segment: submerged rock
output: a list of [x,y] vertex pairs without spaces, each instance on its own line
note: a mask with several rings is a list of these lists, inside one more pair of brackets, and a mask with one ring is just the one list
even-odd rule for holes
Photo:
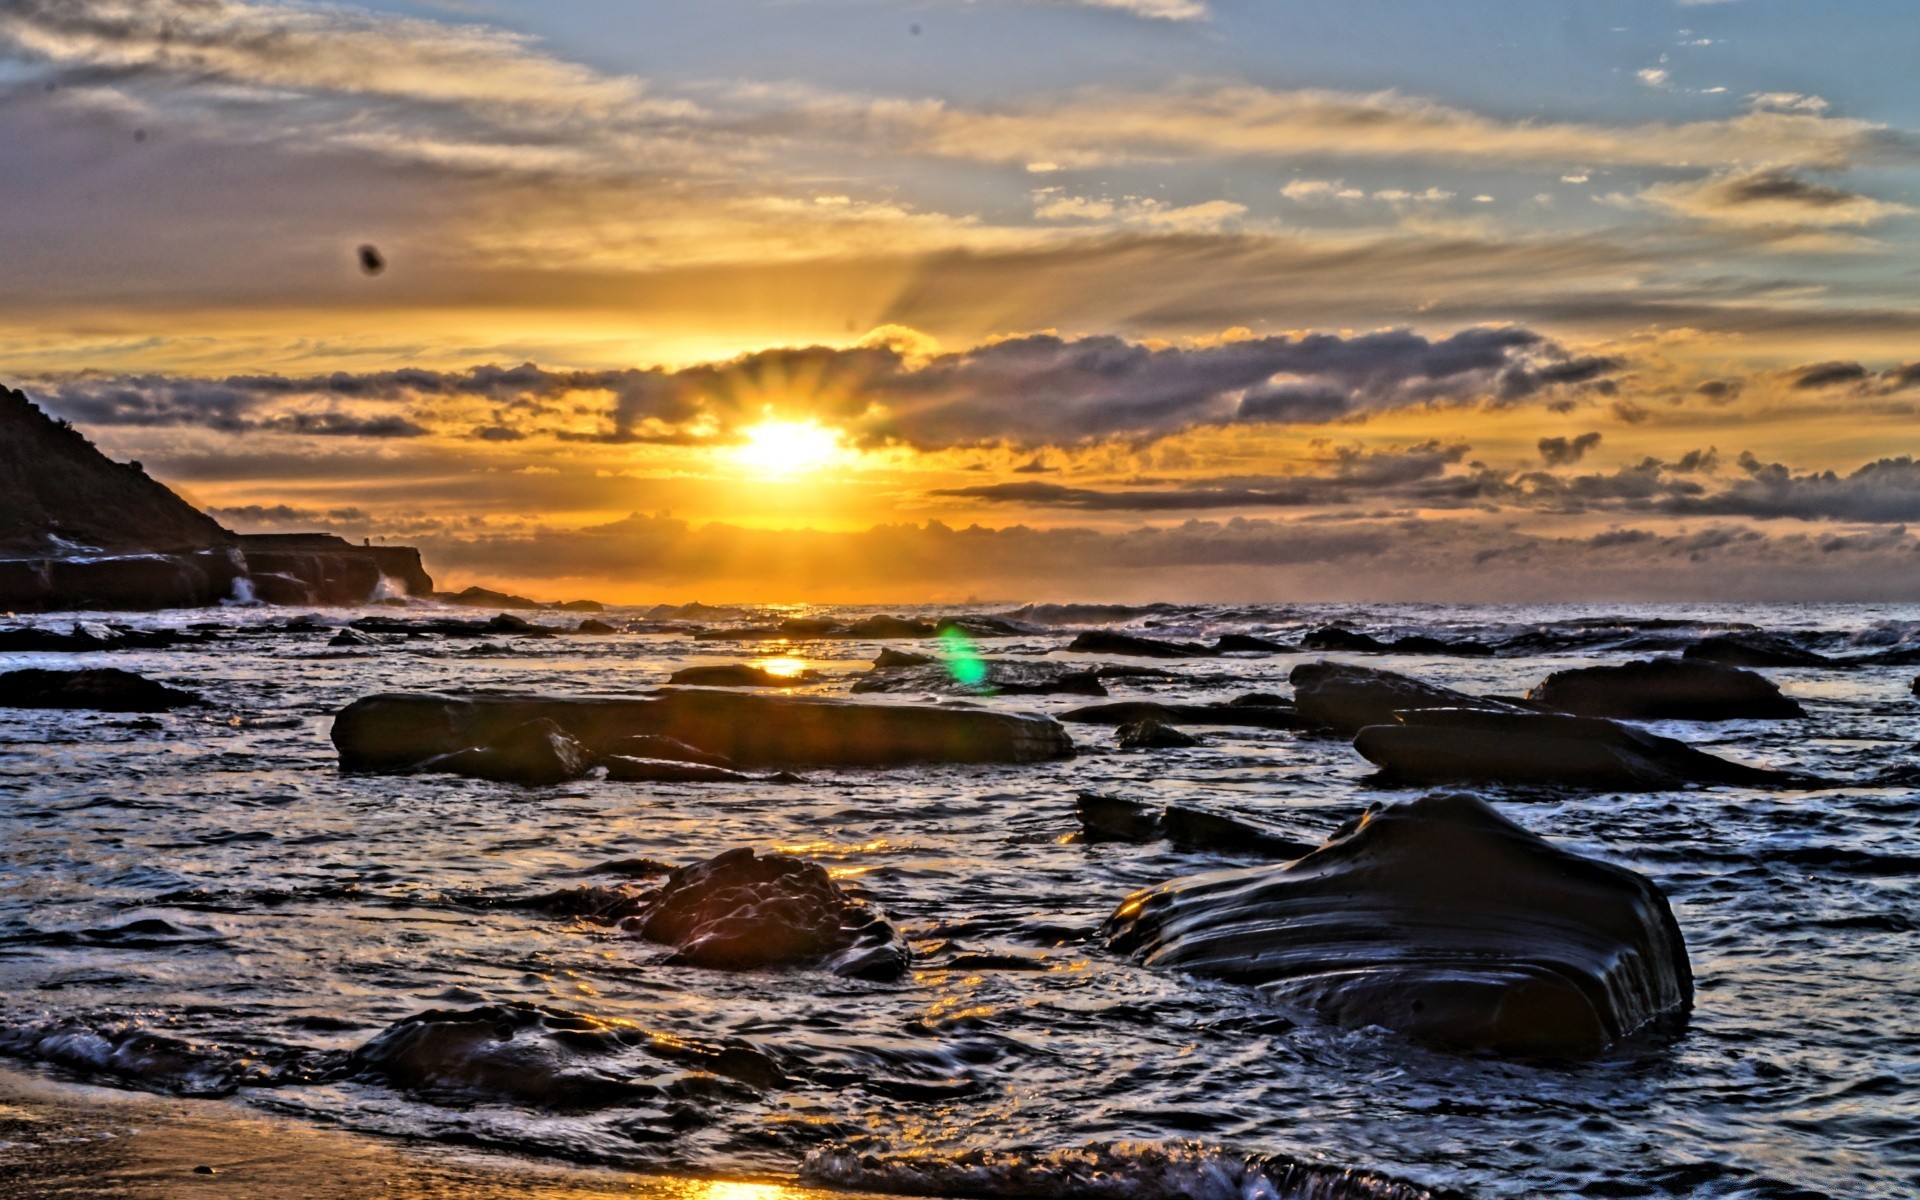
[[84,709],[108,712],[160,712],[205,703],[199,695],[150,680],[136,673],[114,668],[95,668],[72,670],[29,668],[0,673],[0,707],[59,709]]
[[619,632],[616,627],[606,622],[591,617],[580,622],[575,629],[576,634],[591,636],[602,636],[614,634]]
[[1066,649],[1071,652],[1112,654],[1165,659],[1211,657],[1216,653],[1212,648],[1195,643],[1146,638],[1112,631],[1097,630],[1084,632],[1076,636]]
[[1730,762],[1678,741],[1609,720],[1552,714],[1431,709],[1400,712],[1396,723],[1368,726],[1355,737],[1354,748],[1395,780],[1418,784],[1472,782],[1626,791],[1665,791],[1697,783],[1787,788],[1827,786],[1829,781]]
[[1373,811],[1306,857],[1288,864],[1221,871],[1176,880],[1128,896],[1104,927],[1109,947],[1153,966],[1244,982],[1347,1027],[1381,1026],[1441,1046],[1527,1056],[1585,1056],[1691,1007],[1693,987],[1685,945],[1664,895],[1640,875],[1560,849],[1507,820],[1476,796],[1443,793]]
[[1160,721],[1151,719],[1145,719],[1120,726],[1118,730],[1118,745],[1124,749],[1173,749],[1194,747],[1202,744],[1201,740]]
[[1149,721],[1171,726],[1209,726],[1284,729],[1299,728],[1300,720],[1294,709],[1283,703],[1242,703],[1238,700],[1222,704],[1182,704],[1151,701],[1128,701],[1080,707],[1059,714],[1060,720],[1073,723],[1123,726]]
[[757,856],[751,848],[738,848],[672,873],[656,893],[644,899],[642,909],[621,924],[649,940],[676,947],[672,962],[725,969],[748,969],[776,966],[821,965],[839,975],[878,980],[897,979],[906,972],[912,955],[894,927],[874,908],[837,885],[820,865],[786,855]]
[[1294,705],[1303,723],[1350,736],[1365,727],[1392,723],[1398,711],[1435,708],[1530,711],[1522,706],[1505,701],[1478,697],[1391,672],[1349,664],[1320,661],[1297,665],[1288,676],[1294,687]]
[[506,731],[540,718],[551,720],[594,755],[612,753],[622,741],[640,734],[667,737],[747,767],[888,767],[922,763],[1025,763],[1073,756],[1074,748],[1063,727],[1047,716],[960,707],[856,703],[831,699],[710,690],[666,690],[646,696],[557,698],[504,695],[379,694],[355,701],[337,715],[331,733],[344,770],[403,772],[436,755],[482,745]]
[[585,1111],[657,1100],[661,1089],[602,1070],[591,1061],[619,1048],[620,1029],[612,1024],[558,1010],[518,1004],[503,1004],[465,1010],[429,1010],[397,1022],[351,1054],[348,1071],[405,1090],[462,1101],[501,1101],[559,1111]]
[[551,719],[537,718],[499,733],[482,744],[431,757],[421,762],[416,769],[426,773],[447,773],[532,787],[553,785],[579,778],[593,766],[593,756]]
[[1246,818],[1189,805],[1162,806],[1090,793],[1079,793],[1075,808],[1082,826],[1082,841],[1091,844],[1110,842],[1146,843],[1164,839],[1183,849],[1249,855],[1290,860],[1311,852],[1315,847],[1289,838],[1283,832]]
[[790,675],[780,675],[748,664],[728,664],[724,665],[704,665],[685,668],[672,674],[668,682],[678,685],[716,687],[793,688],[818,682],[822,677],[818,671],[806,670]]
[[1736,719],[1786,719],[1806,716],[1799,703],[1782,695],[1773,682],[1754,672],[1707,661],[1658,658],[1621,664],[1572,669],[1551,674],[1528,694],[1530,699],[1549,708],[1581,716],[1624,719],[1713,721]]

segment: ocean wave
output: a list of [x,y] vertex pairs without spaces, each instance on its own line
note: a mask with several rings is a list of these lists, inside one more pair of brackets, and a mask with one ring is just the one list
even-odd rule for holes
[[977,1197],[993,1200],[1463,1200],[1465,1193],[1428,1187],[1372,1171],[1315,1164],[1288,1156],[1242,1154],[1197,1143],[1164,1144],[1117,1143],[1041,1153],[982,1150],[950,1155],[875,1156],[843,1147],[825,1147],[809,1154],[801,1171],[803,1181],[819,1185],[916,1196]]

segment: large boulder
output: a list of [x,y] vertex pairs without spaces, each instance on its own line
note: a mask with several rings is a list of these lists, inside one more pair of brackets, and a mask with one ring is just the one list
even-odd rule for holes
[[1715,721],[1719,720],[1800,718],[1807,715],[1797,702],[1782,695],[1775,684],[1755,672],[1708,661],[1658,658],[1618,664],[1581,668],[1553,673],[1527,694],[1529,699],[1549,708],[1581,716],[1622,719]]
[[1560,849],[1507,820],[1474,795],[1440,794],[1373,811],[1295,863],[1220,871],[1172,881],[1128,896],[1105,925],[1108,946],[1154,968],[1173,969],[1249,984],[1347,1027],[1381,1026],[1441,1046],[1522,1056],[1583,1057],[1691,1007],[1693,987],[1684,941],[1665,898],[1651,882],[1632,872]]
[[648,940],[674,946],[673,963],[728,969],[818,965],[844,976],[882,980],[899,978],[909,967],[911,953],[895,929],[878,911],[836,884],[819,864],[786,855],[757,856],[751,848],[738,848],[670,874],[657,892],[640,897],[636,913],[620,923]]
[[550,719],[595,755],[612,753],[623,740],[640,734],[667,737],[744,766],[801,767],[885,767],[924,763],[1026,763],[1073,756],[1073,745],[1062,726],[1047,716],[960,707],[855,703],[830,699],[710,690],[664,690],[646,696],[558,698],[508,695],[379,694],[354,701],[336,717],[331,734],[344,770],[405,771],[433,756],[485,744],[502,733],[538,718]]
[[1396,712],[1432,708],[1527,711],[1510,702],[1474,696],[1395,673],[1351,664],[1318,661],[1295,666],[1288,676],[1294,687],[1294,706],[1303,723],[1350,736],[1366,726],[1392,723]]
[[1536,713],[1511,713],[1450,709],[1401,711],[1396,722],[1363,728],[1354,739],[1354,748],[1396,781],[1418,784],[1469,782],[1623,791],[1665,791],[1693,784],[1721,784],[1780,788],[1828,786],[1829,781],[1727,761],[1678,741],[1609,720]]
[[110,712],[158,712],[205,703],[199,695],[152,681],[136,673],[114,668],[96,668],[72,670],[30,668],[0,673],[0,707],[66,709],[83,709]]

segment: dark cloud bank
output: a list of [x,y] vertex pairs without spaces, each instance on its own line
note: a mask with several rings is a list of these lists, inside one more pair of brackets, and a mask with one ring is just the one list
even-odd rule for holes
[[[865,443],[899,442],[923,448],[993,443],[1032,446],[1072,444],[1107,437],[1157,436],[1207,424],[1318,423],[1390,409],[1429,404],[1518,403],[1551,391],[1610,388],[1616,360],[1573,353],[1537,333],[1517,327],[1475,327],[1436,339],[1399,329],[1346,337],[1321,334],[1256,338],[1199,347],[1154,347],[1109,336],[1070,339],[1039,333],[922,359],[893,346],[779,349],[677,370],[556,371],[529,364],[451,372],[416,370],[304,377],[237,376],[216,380],[147,376],[86,376],[50,381],[38,391],[51,411],[86,425],[201,426],[226,433],[253,430],[370,437],[417,436],[427,402],[460,396],[492,408],[488,420],[455,432],[488,440],[511,440],[543,432],[578,441],[683,443],[711,440],[762,417],[768,404],[786,416],[812,416],[845,427]],[[391,408],[386,416],[364,416],[368,406]]]

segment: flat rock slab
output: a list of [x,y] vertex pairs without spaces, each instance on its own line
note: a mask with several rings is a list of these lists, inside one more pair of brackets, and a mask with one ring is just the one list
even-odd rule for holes
[[1580,716],[1622,719],[1711,721],[1737,719],[1802,719],[1806,714],[1797,702],[1784,696],[1771,681],[1753,671],[1697,659],[1658,658],[1618,664],[1574,669],[1555,673],[1529,692],[1529,699],[1549,708]]
[[109,712],[158,712],[205,703],[199,695],[152,681],[136,673],[114,668],[63,670],[29,668],[0,674],[0,707],[95,710]]
[[493,743],[503,734],[536,719],[549,719],[597,756],[615,752],[625,740],[641,734],[667,737],[743,766],[796,767],[886,767],[928,763],[1027,763],[1071,757],[1075,749],[1063,726],[1046,716],[961,707],[867,704],[829,699],[717,691],[667,689],[641,697],[548,697],[517,695],[378,694],[352,702],[336,717],[331,735],[344,770],[402,772],[433,756]]
[[1562,850],[1509,821],[1476,796],[1439,794],[1373,811],[1308,856],[1291,863],[1227,870],[1175,880],[1128,896],[1105,925],[1108,946],[1153,968],[1178,970],[1250,984],[1346,1027],[1381,1026],[1440,1046],[1533,1057],[1583,1057],[1691,1007],[1693,984],[1684,941],[1665,898],[1651,882],[1633,872]]
[[1396,781],[1417,784],[1474,782],[1616,791],[1666,791],[1697,783],[1776,788],[1813,788],[1832,785],[1830,780],[1737,764],[1681,742],[1609,720],[1550,714],[1431,709],[1401,712],[1396,723],[1366,727],[1354,739],[1354,748]]

